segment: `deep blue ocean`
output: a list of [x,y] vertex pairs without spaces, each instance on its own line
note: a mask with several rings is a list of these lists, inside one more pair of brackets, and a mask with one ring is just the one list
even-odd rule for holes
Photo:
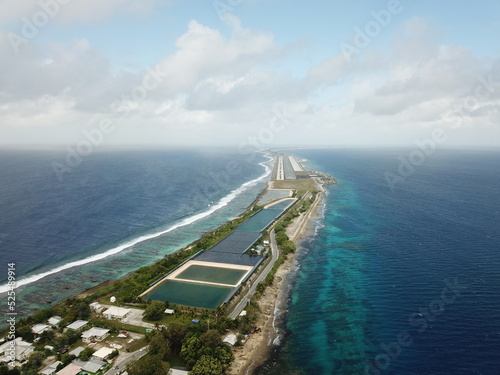
[[[219,226],[243,212],[262,190],[267,182],[268,166],[261,163],[270,160],[262,154],[240,154],[234,151],[208,150],[131,150],[96,152],[87,156],[77,165],[66,164],[67,151],[19,150],[0,150],[0,294],[6,291],[7,269],[8,263],[15,263],[17,283],[17,312],[22,316],[107,280],[122,277],[137,268],[150,264],[199,238],[202,234]],[[53,168],[54,163],[70,165],[59,179]],[[6,303],[0,310],[6,310]]]
[[419,161],[411,173],[390,188],[386,178],[387,172],[397,175],[401,157],[408,159],[412,149],[367,150],[351,149],[329,150],[293,151],[296,156],[309,159],[309,168],[328,172],[337,179],[338,184],[329,186],[322,213],[324,217],[316,222],[316,235],[307,239],[302,245],[295,272],[290,281],[292,288],[283,325],[286,336],[259,374],[375,374],[420,375],[426,374],[481,375],[498,375],[500,369],[500,151],[440,150]]
[[[407,158],[413,149],[325,149],[291,151],[298,157],[307,158],[309,168],[329,172],[339,183],[329,186],[319,218],[315,222],[315,233],[302,243],[294,273],[289,278],[291,289],[281,329],[286,334],[268,362],[258,374],[392,374],[397,375],[448,374],[500,375],[500,151],[437,150],[391,188],[386,179],[387,171],[397,176],[400,157]],[[258,153],[253,160],[234,152],[209,150],[133,150],[93,153],[59,181],[51,166],[53,162],[64,162],[65,152],[2,150],[0,154],[0,289],[5,282],[8,263],[15,262],[19,281],[17,307],[21,316],[106,280],[121,277],[184,246],[244,211],[266,184],[266,168],[260,163],[268,159]]]

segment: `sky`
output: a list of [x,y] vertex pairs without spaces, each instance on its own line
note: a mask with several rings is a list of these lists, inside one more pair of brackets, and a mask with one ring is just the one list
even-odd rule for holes
[[121,145],[251,147],[262,149],[282,147],[410,146],[430,142],[450,147],[500,147],[500,0],[463,1],[398,0],[382,1],[319,0],[312,2],[288,0],[0,0],[0,145],[55,145],[62,147],[83,147],[90,142],[94,148]]

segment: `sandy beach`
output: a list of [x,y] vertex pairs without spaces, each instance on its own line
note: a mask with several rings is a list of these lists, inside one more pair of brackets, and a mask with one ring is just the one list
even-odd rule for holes
[[250,335],[243,346],[234,348],[233,352],[235,359],[228,374],[235,375],[252,374],[256,368],[266,361],[272,348],[273,342],[277,336],[274,326],[276,303],[283,298],[285,293],[288,293],[286,286],[282,281],[288,275],[294,264],[298,252],[300,252],[300,240],[309,234],[309,229],[308,224],[311,218],[316,217],[319,205],[323,198],[323,193],[318,193],[316,200],[309,210],[297,217],[287,229],[287,233],[291,239],[297,244],[298,249],[296,253],[288,257],[286,261],[277,271],[273,284],[267,288],[258,303],[260,307],[261,313],[256,323],[256,327],[260,328],[260,331]]

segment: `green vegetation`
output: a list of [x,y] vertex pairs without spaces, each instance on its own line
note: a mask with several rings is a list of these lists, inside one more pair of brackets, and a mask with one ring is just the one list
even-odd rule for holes
[[162,302],[158,301],[149,301],[145,310],[144,315],[144,319],[152,321],[157,321],[161,320],[164,314],[165,306],[166,305]]
[[[307,199],[303,199],[299,207],[295,207],[286,213],[274,227],[277,244],[280,250],[280,254],[273,267],[264,280],[257,285],[256,292],[252,299],[257,300],[264,293],[265,289],[273,283],[275,275],[280,266],[285,262],[289,254],[296,252],[296,246],[294,242],[290,240],[286,232],[287,226],[291,224],[294,218],[298,217],[302,213],[308,210],[316,198],[317,193],[313,192]],[[305,194],[300,192],[296,195],[301,199]]]

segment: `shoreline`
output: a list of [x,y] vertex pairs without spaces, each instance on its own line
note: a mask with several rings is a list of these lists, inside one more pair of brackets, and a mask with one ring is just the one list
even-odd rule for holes
[[[168,225],[162,225],[149,231],[131,238],[119,241],[110,248],[101,253],[92,254],[87,256],[82,259],[74,260],[58,265],[53,268],[38,273],[23,275],[16,280],[16,288],[28,287],[40,281],[57,276],[74,268],[82,267],[105,260],[110,257],[121,253],[138,245],[162,236],[183,227],[188,226],[200,220],[208,218],[219,210],[224,208],[238,196],[246,191],[248,187],[268,178],[272,172],[272,166],[267,165],[271,161],[270,159],[259,163],[265,170],[263,174],[251,180],[244,182],[239,186],[229,192],[208,208],[199,212],[191,213],[179,220]],[[242,213],[243,214],[258,201],[267,188],[267,183],[251,203]],[[0,296],[5,296],[9,289],[8,283],[6,282],[0,284]]]
[[312,230],[309,226],[312,220],[320,216],[318,212],[323,201],[325,192],[322,184],[321,189],[318,193],[314,202],[308,210],[295,219],[293,223],[289,229],[291,234],[290,238],[297,246],[297,251],[289,256],[284,263],[278,270],[273,284],[267,288],[261,297],[258,301],[261,313],[255,325],[259,329],[257,333],[252,333],[241,347],[237,347],[233,348],[234,360],[228,374],[233,375],[243,375],[252,374],[257,368],[265,363],[270,357],[276,339],[280,340],[280,336],[274,324],[277,317],[277,309],[280,302],[287,298],[290,291],[288,283],[282,283],[288,279],[298,255],[300,255],[300,247],[303,240],[313,234]]

